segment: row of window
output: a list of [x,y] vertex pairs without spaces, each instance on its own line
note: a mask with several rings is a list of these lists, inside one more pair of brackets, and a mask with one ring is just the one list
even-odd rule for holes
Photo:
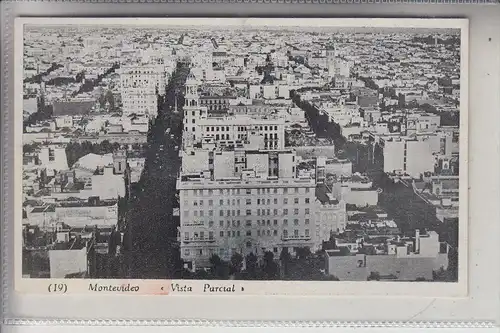
[[[206,249],[206,248],[193,249],[185,248],[183,251],[183,255],[187,257],[192,255],[197,256],[203,256],[205,255],[209,257],[213,255],[213,254],[217,254],[221,257],[229,256],[230,255],[235,253],[239,253],[236,248],[228,249],[222,248],[216,249],[210,248]],[[273,247],[271,251],[277,254],[279,251],[277,247]],[[252,245],[251,242],[247,242],[246,245],[247,248],[251,248]],[[265,250],[267,249],[263,249],[263,251]]]
[[[226,226],[226,228],[235,227],[237,228],[241,226],[241,221],[239,220],[225,221],[221,220],[219,223],[219,227],[224,228],[222,227]],[[256,220],[256,225],[261,227],[268,226],[278,226],[278,219],[269,220],[271,219],[262,220]],[[192,221],[190,222],[186,221],[182,224],[185,226],[201,226],[205,224],[204,220],[200,220],[198,221]],[[245,227],[252,227],[252,220],[245,220]],[[299,219],[294,219],[292,223],[296,226],[300,225]],[[304,225],[309,225],[311,220],[307,217],[304,221]],[[284,226],[288,226],[288,219],[283,219],[282,224]],[[212,221],[207,222],[209,227],[214,227],[214,221],[210,220]]]
[[310,193],[310,188],[306,187],[303,192],[300,188],[274,188],[240,189],[220,189],[216,191],[212,189],[201,189],[187,190],[185,191],[186,195],[200,196],[207,195],[209,196],[214,194],[225,195],[233,195],[248,194],[246,195],[255,194],[259,195],[262,194],[281,194],[296,193],[294,194],[303,193]]
[[[210,231],[208,234],[208,238],[205,238],[205,234],[204,230],[199,232],[192,232],[194,233],[186,232],[184,234],[184,240],[214,240],[214,232]],[[220,231],[219,234],[220,237],[225,237],[230,238],[241,237],[242,233],[240,230],[233,230],[231,231]],[[272,230],[269,229],[265,230],[257,230],[256,235],[259,236],[278,236],[278,230],[276,229]],[[281,231],[284,238],[293,237],[297,238],[300,237],[298,229],[293,230],[293,236],[289,235],[288,231],[289,230],[285,229]],[[305,238],[310,236],[310,230],[305,228],[304,233]],[[245,236],[252,236],[252,230],[245,231]]]
[[[280,215],[280,209],[260,209],[260,208],[256,210],[256,216],[276,216]],[[222,217],[227,216],[227,217],[232,216],[243,216],[241,210],[219,210],[218,216]],[[293,212],[293,215],[300,215],[300,208],[294,208],[293,211],[288,209],[289,208],[285,208],[281,210],[281,215],[285,216],[289,214],[289,212]],[[197,211],[199,210],[194,210],[193,213],[194,217],[204,217],[205,215],[203,210]],[[245,212],[245,216],[249,216],[253,215],[251,209],[247,209]],[[304,212],[305,216],[310,214],[310,209],[305,207]],[[208,210],[208,216],[214,216],[214,210]],[[189,217],[189,211],[184,211],[184,218]]]
[[[271,202],[270,198],[266,199],[262,198],[257,198],[256,201],[257,205],[269,205],[273,204],[278,205],[278,198],[273,198]],[[226,205],[230,206],[232,204],[238,206],[241,204],[241,199],[226,199],[226,201],[223,199],[219,199],[219,205],[221,206]],[[199,200],[193,200],[193,206],[204,206],[205,202],[202,198]],[[250,198],[244,199],[245,205],[252,205],[254,201]],[[214,200],[212,199],[207,200],[208,206],[214,206]],[[293,198],[293,204],[300,204],[300,198]],[[310,204],[310,198],[303,198],[303,204]],[[282,203],[285,205],[289,203],[289,198],[283,198]],[[184,203],[187,207],[188,204],[187,199]]]
[[200,100],[202,105],[213,104],[229,104],[229,99],[222,99],[212,100],[202,99]]

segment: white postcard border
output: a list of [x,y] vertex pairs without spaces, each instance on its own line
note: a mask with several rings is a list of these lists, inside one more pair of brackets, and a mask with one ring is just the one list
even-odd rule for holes
[[[231,295],[235,296],[254,295],[370,297],[376,296],[415,297],[463,297],[467,296],[468,280],[468,213],[468,163],[469,159],[468,140],[469,121],[468,114],[468,85],[469,43],[468,20],[463,19],[309,19],[217,18],[170,18],[166,19],[114,18],[17,18],[15,30],[15,54],[23,54],[23,33],[22,26],[26,24],[71,25],[79,24],[86,25],[111,25],[115,24],[142,25],[176,25],[180,26],[199,25],[224,26],[279,26],[350,27],[407,28],[444,28],[461,29],[461,57],[460,150],[460,163],[459,250],[459,283],[423,282],[373,282],[368,283],[339,281],[331,282],[311,281],[220,281],[220,285],[235,284],[245,289]],[[22,241],[21,228],[17,226],[20,220],[22,189],[19,185],[15,189],[14,212],[15,220],[14,237],[15,253],[14,268],[15,278],[14,285],[16,291],[26,293],[48,293],[48,285],[55,282],[67,283],[69,294],[92,293],[89,289],[89,280],[67,279],[63,280],[45,279],[27,279],[21,277],[21,246]],[[20,128],[22,124],[22,112],[15,112],[15,160],[14,171],[22,170],[22,132]],[[156,280],[152,282],[143,280],[133,281],[104,279],[96,281],[103,285],[121,285],[131,282],[142,285],[142,290],[148,290],[147,295],[161,295],[161,287]],[[15,110],[22,108],[22,57],[15,56]],[[166,280],[159,284],[179,283],[192,285],[201,292],[193,294],[203,295],[203,284],[217,282],[190,280],[174,281]],[[22,172],[16,172],[14,184],[22,184]],[[149,290],[151,285],[159,288],[157,292]]]

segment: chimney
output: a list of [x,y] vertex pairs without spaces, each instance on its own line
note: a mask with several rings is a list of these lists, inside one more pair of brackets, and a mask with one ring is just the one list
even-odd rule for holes
[[417,253],[421,252],[420,251],[420,231],[421,230],[417,229],[415,231],[415,248],[414,252]]

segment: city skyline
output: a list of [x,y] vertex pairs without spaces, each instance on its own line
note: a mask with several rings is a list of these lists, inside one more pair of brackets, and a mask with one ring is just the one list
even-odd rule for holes
[[28,27],[24,35],[23,232],[23,273],[25,277],[144,278],[339,281],[458,281],[460,151],[461,49],[457,31],[415,29],[411,32],[372,28],[372,32],[305,31],[305,35],[276,27],[256,37],[253,29],[215,29],[178,27],[169,35],[156,28],[85,27],[86,32],[73,29],[47,39],[43,33],[60,27]]

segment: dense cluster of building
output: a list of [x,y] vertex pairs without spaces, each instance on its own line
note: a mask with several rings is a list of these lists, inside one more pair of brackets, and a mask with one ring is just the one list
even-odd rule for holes
[[[228,262],[234,254],[263,256],[269,250],[277,258],[285,250],[293,256],[302,247],[314,252],[326,251],[327,272],[343,280],[365,280],[373,272],[379,272],[383,279],[432,279],[433,270],[447,267],[447,245],[440,242],[436,231],[417,230],[414,237],[404,237],[394,220],[378,205],[380,190],[367,175],[353,172],[353,161],[339,156],[331,141],[316,137],[305,111],[292,100],[291,91],[299,92],[300,99],[339,126],[346,140],[380,148],[385,174],[412,187],[423,200],[435,206],[438,219],[458,217],[458,126],[442,126],[439,112],[458,113],[459,93],[458,50],[436,38],[434,44],[416,40],[414,34],[338,33],[333,41],[328,34],[308,34],[307,38],[291,32],[253,31],[227,32],[232,37],[210,36],[200,31],[176,32],[164,36],[160,33],[127,30],[127,39],[119,40],[109,29],[66,40],[35,29],[27,32],[25,59],[25,115],[27,120],[39,108],[51,105],[52,117],[25,125],[24,144],[33,143],[37,148],[24,154],[23,184],[25,229],[25,248],[37,249],[35,233],[52,232],[56,237],[42,245],[54,252],[64,250],[83,258],[82,244],[100,244],[97,239],[113,232],[118,220],[118,201],[129,194],[127,187],[139,178],[145,159],[130,157],[134,144],[145,143],[150,123],[157,117],[159,96],[163,95],[178,62],[189,63],[190,72],[183,89],[184,105],[177,107],[183,112],[182,163],[177,182],[180,220],[177,232],[181,258],[193,270],[208,268],[213,254]],[[64,147],[71,142],[117,143],[120,148],[107,155],[87,154],[69,166]],[[51,256],[51,275],[65,276],[81,268],[52,268],[54,262],[68,262],[57,253]]]

